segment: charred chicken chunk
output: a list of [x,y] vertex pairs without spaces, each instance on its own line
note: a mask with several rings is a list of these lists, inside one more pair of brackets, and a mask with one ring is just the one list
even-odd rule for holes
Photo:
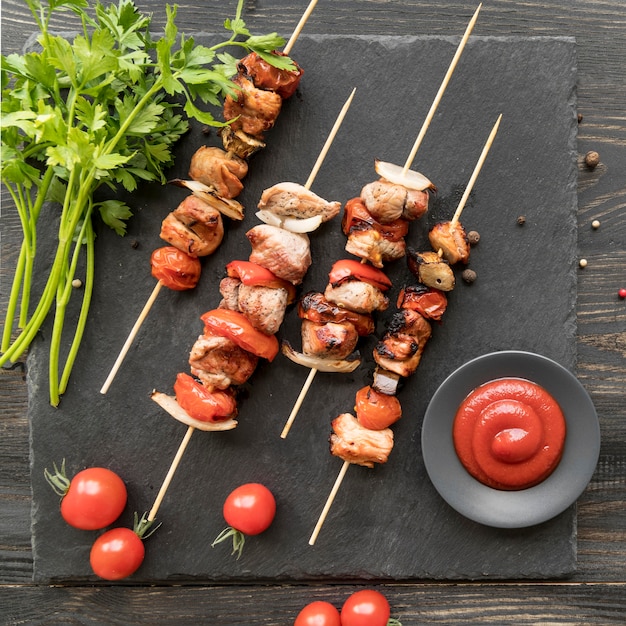
[[458,222],[454,223],[447,221],[435,225],[429,232],[429,240],[434,250],[441,251],[443,256],[451,265],[460,262],[467,264],[469,260],[470,252],[470,245],[465,231],[462,225]]
[[255,87],[251,80],[240,74],[232,80],[238,87],[236,98],[229,95],[225,97],[223,110],[225,121],[233,120],[230,126],[234,131],[241,130],[245,133],[254,137],[262,139],[264,132],[272,128],[281,110],[282,98],[276,93]]
[[277,276],[296,285],[301,283],[303,278],[311,264],[310,246],[308,236],[295,233],[270,225],[262,224],[254,227],[246,233],[252,247],[252,251],[249,257],[250,261],[259,264],[272,272]]
[[406,253],[406,244],[403,238],[398,241],[390,241],[386,239],[377,231],[373,229],[363,230],[358,230],[354,229],[348,236],[345,250],[349,253],[362,259],[369,261],[375,267],[382,268],[385,262],[390,262],[404,257]]
[[337,285],[328,284],[325,290],[324,297],[330,302],[335,304],[340,307],[362,314],[368,314],[374,311],[383,311],[389,306],[389,300],[380,289],[368,283],[357,280],[347,280]]
[[198,378],[208,388],[226,389],[232,385],[239,385],[245,383],[255,370],[259,358],[244,350],[227,338],[215,335],[204,334],[198,337],[190,352],[189,362],[192,374]]
[[375,329],[374,323],[372,317],[366,314],[360,314],[344,308],[341,308],[330,302],[320,292],[307,292],[300,300],[298,304],[298,315],[304,319],[319,323],[332,322],[341,322],[348,321],[353,325],[360,336],[366,336],[373,333]]
[[360,196],[370,214],[378,221],[382,223],[388,223],[400,218],[408,220],[415,220],[427,213],[429,196],[428,192],[410,189],[383,179],[366,184],[362,189]]
[[302,350],[303,354],[318,356],[323,358],[344,359],[355,350],[359,337],[354,326],[348,322],[336,322],[318,323],[304,319],[301,327],[302,343]]
[[223,238],[224,231],[222,218],[220,212],[216,210],[194,195],[190,195],[182,201],[178,207],[163,220],[160,234],[161,238],[180,250],[192,256],[206,256],[212,254],[219,246]]
[[339,212],[342,205],[338,202],[328,202],[303,186],[292,182],[281,182],[263,191],[258,205],[258,209],[269,211],[281,217],[307,218],[320,216],[324,222],[334,218]]
[[404,309],[394,315],[383,338],[376,345],[373,352],[374,359],[378,366],[384,369],[397,374],[402,377],[409,377],[417,368],[427,342],[431,335],[431,327],[428,321],[415,311]]
[[189,170],[189,176],[195,180],[213,188],[220,197],[231,199],[239,195],[243,189],[243,185],[241,181],[246,175],[248,171],[248,165],[244,160],[236,156],[230,156],[220,148],[204,146],[198,149],[192,157]]
[[335,418],[331,424],[333,431],[330,437],[330,452],[345,461],[371,468],[377,463],[385,463],[393,447],[393,432],[388,428],[380,430],[372,430],[361,426],[355,417],[349,413],[344,413]]

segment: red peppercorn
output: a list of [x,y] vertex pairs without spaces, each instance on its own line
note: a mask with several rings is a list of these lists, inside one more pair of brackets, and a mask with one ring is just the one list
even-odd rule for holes
[[618,292],[619,297],[623,299],[626,299],[626,288],[620,288]]

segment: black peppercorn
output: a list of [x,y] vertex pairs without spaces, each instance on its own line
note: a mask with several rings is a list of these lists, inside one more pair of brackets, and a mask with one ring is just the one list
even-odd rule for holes
[[477,245],[480,239],[480,234],[476,231],[471,231],[467,234],[467,238],[470,245]]
[[475,271],[470,269],[465,269],[462,273],[462,277],[465,282],[469,284],[473,283],[476,279],[477,276]]

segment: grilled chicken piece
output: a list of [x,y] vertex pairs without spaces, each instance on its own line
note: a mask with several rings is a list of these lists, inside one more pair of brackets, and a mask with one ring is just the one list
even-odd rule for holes
[[340,307],[330,302],[320,292],[309,292],[300,299],[298,306],[298,315],[304,319],[319,323],[348,321],[354,326],[359,336],[366,336],[372,334],[375,329],[374,321],[370,315],[357,313],[353,311]]
[[307,355],[312,355],[324,358],[345,359],[355,350],[359,336],[354,326],[349,322],[340,322],[317,323],[304,319],[301,328],[302,340],[302,352]]
[[[295,71],[283,70],[276,68],[263,59],[255,52],[251,52],[238,63],[238,70],[242,73],[249,77],[257,88],[276,92],[284,99],[291,97],[296,90],[304,71],[294,62],[296,69]],[[287,56],[279,51],[274,51],[273,54],[283,56]]]
[[377,463],[385,463],[393,447],[393,432],[388,428],[380,430],[372,430],[361,426],[355,417],[348,412],[340,415],[332,421],[331,425],[334,432],[330,435],[330,453],[346,461],[371,468]]
[[429,232],[429,240],[433,249],[437,251],[441,250],[443,256],[451,265],[459,262],[468,263],[470,254],[470,245],[465,230],[461,223],[458,222],[454,223],[447,221],[436,224]]
[[230,126],[233,130],[241,130],[245,133],[262,140],[264,132],[272,128],[281,110],[282,98],[277,93],[260,89],[254,86],[253,82],[240,73],[232,80],[239,87],[235,98],[227,94],[224,100],[223,113],[226,121],[233,120]]
[[206,256],[212,254],[219,246],[223,238],[224,231],[222,218],[220,212],[216,210],[194,195],[190,195],[182,201],[178,207],[163,220],[161,228],[160,237],[167,242],[184,252],[192,256]]
[[428,192],[410,189],[383,179],[366,184],[362,189],[360,196],[370,214],[378,221],[382,223],[388,223],[400,218],[408,220],[415,220],[427,213],[429,196]]
[[409,377],[417,368],[427,342],[431,335],[431,327],[428,321],[415,311],[404,309],[394,315],[383,338],[376,345],[373,352],[375,362],[382,368],[403,377]]
[[342,308],[345,308],[360,314],[368,314],[374,311],[383,311],[389,306],[389,300],[380,289],[368,283],[357,280],[347,280],[337,285],[328,284],[323,295],[329,302],[333,303]]
[[337,201],[329,202],[299,184],[290,182],[281,182],[263,191],[258,205],[258,209],[269,211],[280,217],[286,217],[307,218],[321,216],[324,223],[338,215],[342,205]]
[[375,267],[382,268],[385,262],[393,261],[404,257],[406,253],[406,244],[403,238],[398,241],[390,241],[386,239],[377,231],[373,229],[363,230],[358,230],[354,229],[348,236],[345,250],[349,253],[362,259],[368,260]]
[[243,185],[241,181],[246,175],[248,171],[248,165],[244,160],[236,156],[230,156],[220,148],[214,147],[202,146],[192,156],[188,175],[193,179],[213,188],[220,197],[231,199],[239,195],[243,189]]
[[243,313],[255,328],[268,335],[276,333],[283,321],[288,299],[287,291],[282,288],[274,288],[262,286],[250,286],[242,284],[237,278],[231,278],[227,277],[220,282],[220,291],[223,295],[223,299],[219,306],[225,308]]
[[252,246],[252,251],[249,260],[262,266],[274,273],[275,275],[296,285],[301,283],[303,278],[311,264],[310,245],[308,235],[294,233],[271,225],[262,224],[252,228],[246,234]]
[[437,252],[430,251],[419,253],[409,248],[407,259],[408,266],[410,270],[416,277],[419,282],[429,287],[443,291],[450,291],[454,289],[455,285],[455,279],[454,274],[447,261],[439,256]]
[[225,389],[233,385],[239,385],[245,383],[255,370],[259,358],[244,350],[227,338],[215,335],[204,334],[198,337],[190,352],[189,362],[192,374],[201,380],[202,384],[210,388]]

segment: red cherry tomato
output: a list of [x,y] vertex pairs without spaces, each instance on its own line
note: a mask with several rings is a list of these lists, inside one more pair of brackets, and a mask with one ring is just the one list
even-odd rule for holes
[[231,537],[233,541],[233,554],[237,553],[239,558],[242,552],[246,536],[256,535],[263,532],[270,526],[274,519],[276,510],[276,504],[275,499],[271,491],[263,485],[258,483],[248,483],[238,487],[229,494],[223,505],[223,514],[226,521],[229,526],[221,532],[211,546],[213,546]]
[[389,278],[380,270],[375,268],[370,265],[350,259],[345,259],[336,262],[332,267],[329,276],[329,282],[334,286],[340,284],[346,280],[359,280],[370,284],[376,287],[382,291],[388,290],[392,284]]
[[293,626],[341,626],[341,620],[339,611],[330,603],[323,601],[316,601],[305,606],[298,615]]
[[218,390],[211,392],[192,377],[184,373],[179,373],[174,384],[174,390],[178,404],[194,419],[207,422],[218,422],[233,417],[237,411],[237,407],[234,397],[227,392]]
[[416,311],[426,318],[440,321],[447,308],[447,297],[444,292],[420,284],[406,287],[400,291],[397,302],[397,308],[404,308]]
[[390,615],[390,607],[388,602],[384,595],[374,590],[364,590],[353,593],[345,602],[341,610],[341,626],[387,626]]
[[256,329],[245,316],[237,311],[226,309],[215,309],[202,314],[201,319],[205,325],[205,333],[226,337],[243,349],[255,355],[272,361],[278,353],[279,349],[278,341],[274,335],[267,335]]
[[276,276],[274,273],[258,264],[249,261],[235,260],[226,265],[227,276],[238,278],[245,286],[261,286],[275,288],[282,288],[286,290],[288,294],[288,303],[292,303],[295,300],[296,292],[295,286],[287,281]]
[[133,574],[143,562],[145,554],[145,549],[142,539],[132,530],[128,528],[115,528],[106,532],[96,539],[90,553],[90,564],[95,574],[101,578],[112,581],[125,578]]
[[399,400],[394,396],[384,394],[377,391],[370,386],[365,386],[356,393],[355,404],[356,417],[361,425],[366,428],[373,430],[381,430],[389,426],[399,420],[402,414],[402,410]]
[[201,263],[197,257],[193,257],[178,249],[172,246],[167,246],[156,249],[151,256],[151,272],[153,277],[160,281],[167,287],[176,291],[188,290],[193,288],[197,285],[201,272]]
[[114,472],[106,468],[96,467],[85,469],[75,475],[70,481],[65,474],[65,462],[60,470],[54,465],[55,474],[45,470],[44,475],[56,493],[62,497],[60,509],[62,517],[69,525],[82,530],[95,530],[104,528],[114,522],[120,515],[126,506],[127,498],[127,491],[123,480]]

